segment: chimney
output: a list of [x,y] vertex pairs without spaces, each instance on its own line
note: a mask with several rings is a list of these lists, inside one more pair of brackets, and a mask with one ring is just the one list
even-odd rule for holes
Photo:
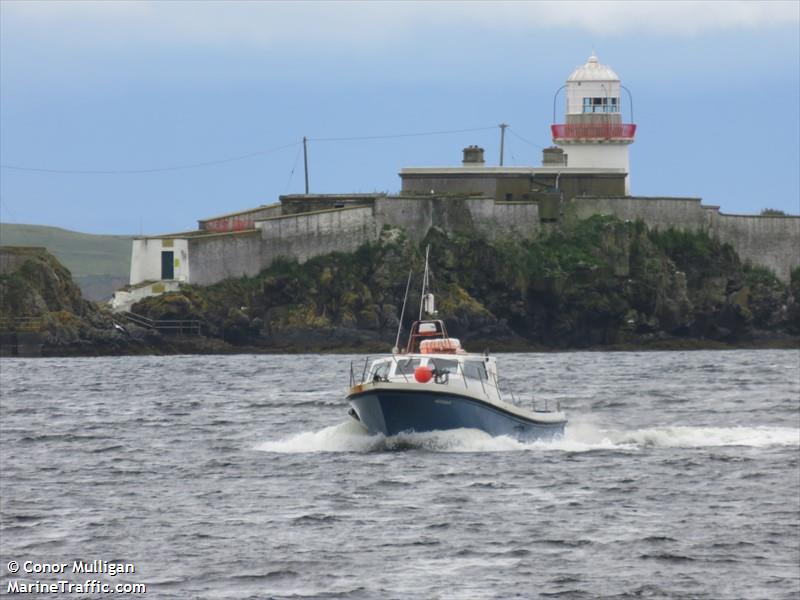
[[484,149],[476,145],[471,145],[463,149],[463,166],[482,166],[485,164],[484,157]]
[[543,160],[542,162],[543,166],[566,166],[567,162],[567,158],[562,148],[552,146],[547,148],[543,149]]

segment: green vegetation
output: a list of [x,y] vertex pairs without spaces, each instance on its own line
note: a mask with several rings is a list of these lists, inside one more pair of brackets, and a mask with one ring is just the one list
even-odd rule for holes
[[50,254],[42,249],[10,247],[4,249],[4,254],[17,257],[19,262],[16,268],[0,275],[0,320],[9,320],[21,317],[39,317],[51,312],[64,310],[81,315],[85,314],[90,304],[81,298],[80,290],[75,286],[68,271]]
[[786,214],[783,210],[768,208],[763,208],[760,213],[761,216],[786,216]]
[[0,245],[45,247],[69,270],[87,298],[98,300],[110,297],[114,290],[127,283],[129,278],[131,254],[131,236],[111,236],[86,234],[53,227],[44,226],[0,223]]

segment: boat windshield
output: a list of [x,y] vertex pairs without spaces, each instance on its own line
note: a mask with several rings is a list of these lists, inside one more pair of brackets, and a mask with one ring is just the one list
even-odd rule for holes
[[420,364],[420,359],[413,359],[410,358],[406,359],[399,359],[396,366],[395,371],[395,375],[413,375],[415,370]]
[[488,379],[485,364],[481,361],[464,361],[463,368],[465,376],[469,378],[487,381]]
[[387,361],[382,361],[380,362],[376,362],[372,367],[369,376],[369,380],[376,381],[384,381],[388,380],[389,371],[391,362]]
[[458,369],[458,361],[438,358],[430,358],[428,364],[440,372],[446,371],[455,374]]

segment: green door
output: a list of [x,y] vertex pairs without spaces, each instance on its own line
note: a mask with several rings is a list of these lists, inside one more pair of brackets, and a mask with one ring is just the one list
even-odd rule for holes
[[170,280],[174,279],[174,251],[162,251],[161,256],[161,280]]

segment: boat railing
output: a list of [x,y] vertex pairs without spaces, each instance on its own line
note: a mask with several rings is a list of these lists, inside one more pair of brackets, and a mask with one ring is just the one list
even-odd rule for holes
[[[514,394],[513,388],[509,385],[505,385],[506,397],[511,399],[511,404],[524,408],[529,408],[534,412],[550,412],[550,406],[551,402],[546,397],[543,401],[544,405],[544,410],[539,410],[543,402],[537,400],[532,392],[529,397]],[[495,374],[493,372],[492,377],[494,383],[493,387],[497,390],[498,398],[503,399],[503,392]],[[556,400],[556,411],[561,411],[560,400]]]
[[361,374],[360,378],[358,378],[355,362],[351,360],[350,365],[350,386],[351,388],[358,384],[364,383],[369,365],[370,361],[370,357],[365,357]]
[[[511,404],[524,408],[528,408],[533,412],[552,412],[550,406],[551,408],[552,401],[547,398],[540,400],[537,399],[532,392],[530,396],[524,395],[514,395],[510,388],[508,388],[512,400]],[[555,400],[555,411],[561,411],[560,400]]]

